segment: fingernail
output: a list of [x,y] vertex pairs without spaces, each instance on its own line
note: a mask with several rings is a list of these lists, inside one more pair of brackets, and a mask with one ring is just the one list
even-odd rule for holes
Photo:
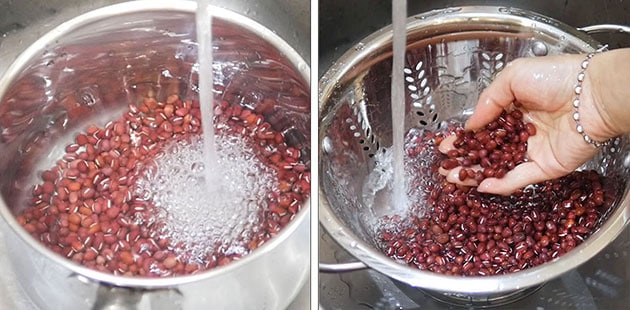
[[483,181],[478,185],[477,190],[477,191],[483,193],[487,193],[489,188],[489,185],[484,181]]

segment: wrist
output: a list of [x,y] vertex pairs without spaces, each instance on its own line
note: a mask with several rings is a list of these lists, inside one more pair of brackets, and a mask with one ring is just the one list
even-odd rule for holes
[[[623,129],[616,124],[614,109],[615,107],[611,105],[611,100],[607,97],[609,92],[611,92],[610,85],[605,85],[606,76],[601,77],[602,71],[602,67],[606,65],[605,55],[597,54],[592,57],[584,57],[578,66],[579,71],[577,75],[576,84],[574,91],[575,99],[578,105],[573,101],[575,113],[574,118],[579,117],[579,120],[576,119],[576,129],[584,138],[588,143],[588,140],[597,141],[592,143],[597,146],[601,143],[610,139],[623,133]],[[579,82],[579,75],[582,75],[583,80]],[[587,68],[582,67],[586,64]]]
[[592,127],[593,132],[592,136],[599,141],[601,141],[630,132],[630,109],[627,108],[626,102],[630,96],[630,86],[627,82],[627,75],[630,69],[628,62],[630,62],[630,49],[606,52],[595,56],[591,59],[585,78],[583,88],[584,112],[579,112],[584,115],[590,115],[584,121],[585,131]]

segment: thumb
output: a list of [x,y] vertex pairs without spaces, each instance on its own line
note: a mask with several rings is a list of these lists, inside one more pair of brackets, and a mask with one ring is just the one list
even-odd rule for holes
[[498,74],[491,84],[481,93],[474,111],[466,123],[465,129],[474,131],[483,127],[495,119],[508,107],[514,102],[516,98],[511,86],[514,78],[514,72],[519,70],[513,67],[520,66],[521,60],[518,59],[509,63],[500,74]]
[[528,185],[538,183],[549,179],[549,176],[545,173],[542,170],[535,162],[526,162],[517,166],[506,174],[503,178],[499,179],[495,178],[489,178],[482,181],[479,185],[477,189],[480,192],[504,195],[508,195]]

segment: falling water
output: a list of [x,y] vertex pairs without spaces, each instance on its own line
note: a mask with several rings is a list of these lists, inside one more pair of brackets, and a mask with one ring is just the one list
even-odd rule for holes
[[[198,2],[196,20],[198,47],[198,85],[201,116],[202,135],[177,139],[166,145],[147,165],[146,173],[137,181],[136,194],[153,203],[157,209],[150,219],[139,218],[135,220],[158,224],[160,237],[170,241],[178,260],[188,264],[207,265],[214,254],[220,252],[226,255],[246,255],[251,249],[248,244],[263,225],[264,199],[269,193],[278,188],[278,173],[259,160],[255,150],[242,135],[223,126],[215,129],[213,96],[211,10],[207,0]],[[158,267],[154,273],[161,272]]]
[[397,213],[401,213],[406,210],[407,202],[407,197],[405,187],[404,158],[404,133],[405,105],[404,72],[403,74],[406,42],[406,34],[407,0],[393,0],[392,5],[393,37],[393,59],[391,83],[391,99],[392,121],[393,147],[392,145],[393,159],[393,194],[392,198],[393,210]]
[[207,183],[212,190],[218,182],[214,182],[218,173],[217,168],[218,157],[217,155],[214,128],[213,113],[214,108],[212,91],[213,87],[212,60],[212,31],[211,29],[212,19],[209,0],[199,0],[196,13],[196,26],[198,46],[198,60],[199,66],[198,71],[199,79],[198,86],[202,128],[204,145],[205,173],[206,185]]

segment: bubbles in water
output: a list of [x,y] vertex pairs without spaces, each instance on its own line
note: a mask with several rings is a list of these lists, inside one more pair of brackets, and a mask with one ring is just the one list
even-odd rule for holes
[[275,171],[263,165],[256,157],[253,150],[241,139],[231,137],[227,134],[217,135],[218,163],[219,171],[216,179],[220,184],[206,184],[204,176],[203,153],[203,142],[200,136],[191,137],[189,142],[184,140],[173,143],[166,147],[166,152],[154,161],[155,168],[153,173],[146,173],[138,182],[136,191],[154,203],[159,211],[151,220],[162,224],[163,237],[171,239],[172,244],[184,245],[178,250],[181,257],[191,262],[202,263],[205,256],[220,247],[225,253],[238,254],[246,254],[247,243],[260,224],[266,195],[277,186],[277,176]]
[[92,89],[88,87],[82,89],[77,92],[78,102],[81,104],[88,106],[93,106],[99,101],[100,101],[97,96],[94,95],[95,91]]
[[203,162],[194,162],[190,167],[191,171],[193,174],[197,174],[203,172],[204,170],[204,166]]
[[377,152],[374,157],[376,164],[363,186],[363,200],[366,206],[372,207],[376,198],[377,193],[388,187],[388,190],[391,190],[391,184],[393,172],[392,161],[392,152],[388,149],[384,152]]
[[365,219],[369,227],[373,227],[374,233],[387,224],[381,221],[382,216],[399,215],[405,217],[409,213],[419,216],[424,215],[427,199],[436,181],[433,177],[432,168],[440,159],[437,149],[431,140],[427,138],[424,130],[413,128],[406,133],[404,144],[405,153],[404,160],[404,190],[408,197],[407,204],[402,208],[397,208],[390,206],[395,203],[392,197],[393,191],[393,160],[390,148],[383,152],[379,152],[374,156],[375,166],[368,176],[363,186],[363,205],[371,212],[370,219]]

